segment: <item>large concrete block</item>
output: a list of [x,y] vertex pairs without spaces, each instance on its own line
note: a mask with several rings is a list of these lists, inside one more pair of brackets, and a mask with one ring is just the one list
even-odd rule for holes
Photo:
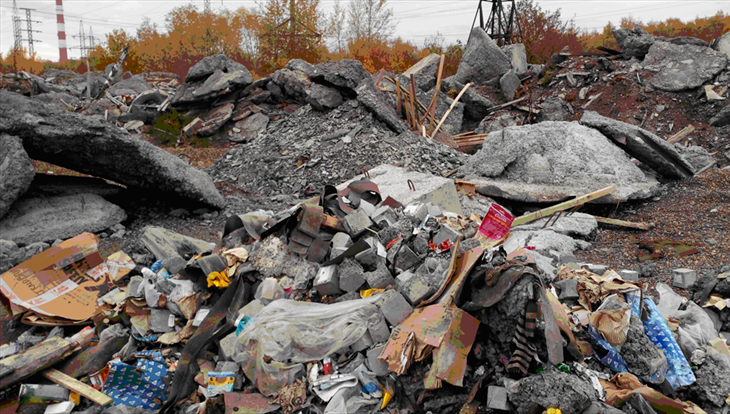
[[495,386],[489,385],[487,393],[487,408],[494,410],[510,411],[507,395],[507,391],[505,387]]
[[339,271],[339,285],[340,289],[346,292],[355,292],[365,283],[364,272],[363,268],[357,261],[347,257],[339,266],[338,273]]
[[342,293],[339,287],[339,280],[337,268],[337,264],[320,268],[318,273],[314,280],[314,287],[321,295],[336,295]]
[[618,272],[621,277],[626,281],[638,282],[639,280],[639,272],[632,270],[623,269]]
[[384,260],[377,264],[378,265],[375,271],[369,272],[364,272],[364,277],[368,284],[371,288],[384,289],[390,286],[395,286],[395,280],[386,266]]
[[386,342],[389,338],[390,334],[390,330],[386,322],[385,318],[380,310],[376,308],[373,313],[371,318],[368,319],[368,331],[374,343],[382,343]]
[[681,268],[673,270],[673,286],[678,288],[687,289],[697,280],[697,274],[696,270]]
[[[462,215],[463,213],[453,180],[429,174],[406,170],[392,165],[381,165],[369,171],[370,179],[378,186],[382,197],[385,198],[389,196],[404,205],[429,202],[440,207],[442,211],[447,211]],[[339,185],[338,190],[346,188],[352,181],[362,179],[363,175],[358,175],[351,180]],[[415,188],[415,192],[409,187],[409,179]]]
[[514,44],[508,45],[503,47],[502,50],[507,56],[510,60],[513,69],[517,75],[521,75],[527,71],[528,67],[526,55],[526,50],[524,44]]
[[359,207],[358,209],[348,214],[344,219],[344,223],[345,227],[350,235],[354,238],[358,236],[364,232],[366,228],[370,227],[374,224],[365,210]]
[[375,373],[377,377],[378,376],[384,376],[390,373],[387,362],[377,359],[384,347],[383,343],[372,348],[367,351],[367,365],[370,371]]
[[396,326],[404,320],[413,312],[413,308],[408,303],[404,297],[398,292],[391,289],[382,293],[376,303],[386,319],[391,326]]

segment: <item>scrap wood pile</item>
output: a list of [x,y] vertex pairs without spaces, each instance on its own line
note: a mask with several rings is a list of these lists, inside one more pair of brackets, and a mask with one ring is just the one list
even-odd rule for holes
[[[629,222],[574,211],[588,203],[619,203],[656,198],[663,182],[684,180],[725,161],[700,148],[673,145],[693,135],[689,126],[678,132],[654,113],[676,110],[653,104],[628,121],[622,107],[606,107],[608,88],[703,95],[701,115],[706,118],[726,91],[708,83],[728,81],[727,58],[705,45],[683,44],[617,31],[624,58],[555,56],[546,67],[527,65],[519,44],[500,49],[480,29],[474,32],[456,76],[442,79],[441,58],[432,54],[402,76],[367,73],[359,61],[340,61],[314,65],[298,60],[255,83],[245,67],[219,54],[196,64],[182,83],[159,73],[137,78],[120,74],[118,66],[88,85],[88,77],[11,79],[10,86],[34,99],[3,91],[3,106],[25,112],[25,117],[1,115],[2,139],[15,154],[74,164],[70,168],[182,198],[186,206],[226,209],[227,219],[205,208],[194,214],[215,225],[221,237],[205,241],[151,225],[137,232],[120,225],[126,213],[86,195],[63,208],[88,217],[90,200],[113,213],[79,231],[81,219],[55,220],[48,230],[28,211],[40,202],[22,195],[39,177],[3,200],[0,228],[14,239],[0,243],[2,301],[12,320],[14,338],[0,348],[0,402],[3,412],[203,413],[510,412],[724,412],[730,404],[730,284],[730,266],[707,270],[675,269],[670,286],[644,276],[643,269],[613,269],[574,257],[573,251],[590,248],[599,224],[648,231],[660,223]],[[238,144],[205,174],[118,129],[164,135],[180,142],[208,135]],[[94,160],[63,151],[88,137],[88,146],[107,139],[135,154],[152,153],[137,164],[124,152],[104,170]],[[640,240],[650,260],[698,254],[696,246],[672,240]],[[137,239],[141,249],[101,254],[102,241],[94,233]],[[236,211],[242,200],[210,191],[214,179],[218,188],[239,187],[263,208]],[[682,66],[682,86],[671,74],[687,53],[703,56],[698,68]],[[698,124],[696,139],[714,141],[714,151],[727,144],[704,135],[723,132]],[[522,215],[511,214],[536,201],[555,205]],[[459,147],[482,145],[470,158],[438,142]],[[550,92],[536,99],[523,82]],[[723,109],[709,124],[726,123]],[[676,294],[690,288],[690,301]],[[645,53],[631,48],[647,44]],[[76,116],[76,111],[102,118]],[[104,153],[109,146],[88,151]]]

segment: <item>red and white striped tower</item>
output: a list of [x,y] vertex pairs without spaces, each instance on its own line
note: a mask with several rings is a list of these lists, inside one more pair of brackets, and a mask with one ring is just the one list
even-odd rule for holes
[[62,0],[56,0],[56,6],[57,22],[59,45],[60,62],[68,61],[68,55],[67,51],[66,38],[65,26],[63,10]]

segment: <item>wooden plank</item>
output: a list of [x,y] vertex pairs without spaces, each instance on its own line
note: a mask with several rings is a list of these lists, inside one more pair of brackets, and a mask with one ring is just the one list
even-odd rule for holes
[[51,368],[42,372],[42,375],[46,378],[61,386],[77,393],[93,401],[97,404],[104,406],[111,404],[114,399],[84,383],[57,370]]
[[638,223],[621,220],[616,219],[612,219],[598,216],[593,216],[596,218],[597,222],[607,224],[619,226],[623,227],[632,228],[643,230],[650,230],[653,226],[647,223],[642,222]]
[[59,337],[53,337],[42,342],[30,348],[24,352],[10,356],[0,360],[0,389],[20,381],[42,370],[67,357],[76,350],[78,344]]
[[453,101],[449,108],[437,125],[432,134],[431,139],[435,137],[438,131],[461,97],[471,85],[471,83],[467,83],[465,86]]
[[566,210],[586,203],[616,191],[616,186],[610,186],[596,191],[556,205],[531,213],[515,218],[512,224],[512,227],[530,222],[550,215],[556,212]]
[[324,219],[321,225],[341,232],[347,232],[344,227],[342,223],[342,220],[336,217],[330,216],[326,214],[324,214]]
[[692,132],[695,131],[695,127],[693,125],[689,125],[679,131],[675,134],[667,138],[666,141],[671,144],[673,144],[679,142]]
[[508,102],[504,104],[493,107],[487,109],[487,112],[490,113],[509,106],[527,99],[527,96],[525,96],[509,102]]

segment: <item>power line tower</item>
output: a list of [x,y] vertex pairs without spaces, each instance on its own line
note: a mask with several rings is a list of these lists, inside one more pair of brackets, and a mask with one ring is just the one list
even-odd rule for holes
[[[515,27],[519,32],[519,25],[516,13],[516,9],[515,0],[479,0],[477,11],[472,26],[473,27],[478,16],[480,27],[484,29],[487,33],[500,47],[512,43],[514,31]],[[490,11],[485,23],[484,14],[484,8],[483,3],[490,3]],[[505,11],[503,3],[510,3],[509,12],[509,16]]]
[[13,0],[13,32],[14,36],[13,59],[13,64],[14,72],[17,72],[17,55],[20,50],[22,42],[22,38],[20,24],[20,20],[17,5],[15,0]]
[[37,23],[41,24],[41,21],[36,21],[32,20],[31,16],[31,12],[36,9],[20,8],[21,10],[25,10],[26,16],[25,23],[26,21],[27,29],[25,30],[27,33],[28,49],[29,53],[29,57],[32,57],[34,53],[34,45],[33,47],[34,42],[40,42],[40,40],[33,40],[33,32],[42,33],[41,31],[32,29],[32,23]]
[[79,40],[79,45],[78,47],[74,47],[75,50],[76,48],[80,50],[80,59],[83,59],[87,57],[87,52],[88,48],[86,45],[86,36],[84,32],[83,23],[83,21],[80,21],[79,33],[77,36],[73,36],[74,38],[78,38]]
[[89,29],[89,35],[86,37],[89,39],[89,43],[88,50],[92,52],[95,47],[95,43],[96,39],[93,34],[93,29],[91,25]]
[[210,0],[204,0],[204,12],[205,14],[209,14],[211,10],[210,7]]

